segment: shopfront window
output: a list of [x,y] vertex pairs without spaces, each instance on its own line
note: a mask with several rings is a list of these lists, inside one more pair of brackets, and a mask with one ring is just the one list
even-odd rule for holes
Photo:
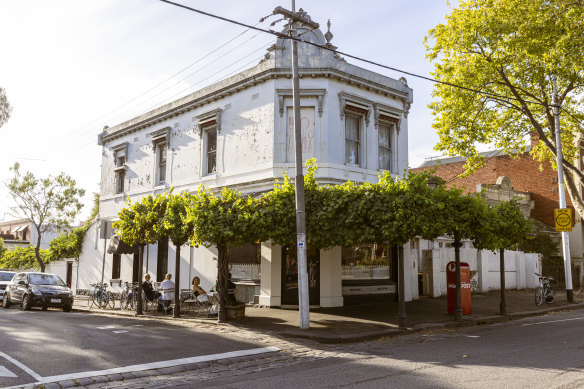
[[352,247],[342,247],[342,281],[362,281],[367,283],[377,281],[387,281],[392,280],[392,251],[390,244],[365,244]]

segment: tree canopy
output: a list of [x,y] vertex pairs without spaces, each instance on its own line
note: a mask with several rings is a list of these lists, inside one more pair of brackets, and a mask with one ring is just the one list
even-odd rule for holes
[[0,127],[1,127],[7,122],[10,117],[10,116],[12,109],[10,105],[6,96],[5,91],[4,89],[0,87]]
[[20,166],[17,162],[11,169],[13,175],[6,184],[10,194],[16,204],[12,209],[16,213],[25,217],[37,231],[36,254],[37,262],[40,270],[44,271],[45,266],[40,254],[40,245],[42,234],[49,230],[61,230],[68,229],[83,206],[79,199],[84,195],[85,191],[76,187],[76,181],[63,173],[55,177],[49,175],[47,178],[37,178],[32,172],[21,173]]
[[461,0],[458,9],[454,9],[444,23],[437,25],[426,38],[427,57],[435,63],[434,77],[440,82],[435,85],[433,95],[435,100],[430,106],[435,116],[433,126],[438,131],[439,141],[435,149],[449,155],[467,156],[467,171],[471,171],[485,163],[479,156],[477,145],[488,144],[507,151],[525,150],[527,137],[538,138],[538,143],[531,151],[532,156],[541,161],[548,160],[554,167],[557,148],[555,140],[556,128],[554,121],[552,102],[552,74],[557,77],[558,93],[561,106],[561,131],[566,185],[577,212],[584,217],[584,202],[578,193],[576,180],[584,178],[584,174],[572,163],[579,155],[576,139],[580,134],[580,125],[584,120],[584,112],[580,98],[584,90],[584,7],[581,2],[566,0]]

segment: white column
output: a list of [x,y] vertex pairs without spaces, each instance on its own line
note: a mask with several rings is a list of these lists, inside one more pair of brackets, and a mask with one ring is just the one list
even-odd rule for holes
[[281,254],[281,246],[277,245],[272,245],[271,242],[262,242],[261,247],[261,264],[260,270],[261,274],[259,304],[266,306],[281,306],[281,267],[282,263]]
[[391,139],[391,172],[395,174],[398,173],[398,128],[395,124],[392,128],[391,135],[390,133]]
[[320,250],[320,307],[336,307],[343,306],[342,285],[342,272],[341,247],[337,246],[329,250]]

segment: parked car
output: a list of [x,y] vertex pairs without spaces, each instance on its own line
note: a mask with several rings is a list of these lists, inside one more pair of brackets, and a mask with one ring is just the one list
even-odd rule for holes
[[7,285],[12,279],[13,277],[16,273],[12,271],[4,270],[0,270],[0,301],[3,301],[4,292]]
[[4,294],[3,307],[8,308],[13,304],[20,304],[23,310],[29,310],[33,307],[40,307],[44,310],[50,307],[57,307],[61,308],[66,312],[71,311],[74,299],[72,290],[56,275],[48,273],[31,272],[16,273],[8,284]]

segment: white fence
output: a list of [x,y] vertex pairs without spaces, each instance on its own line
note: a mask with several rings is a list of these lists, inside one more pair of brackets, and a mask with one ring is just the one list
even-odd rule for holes
[[[500,289],[500,253],[470,248],[460,248],[461,261],[469,265],[474,286],[473,290],[481,293]],[[518,289],[535,288],[538,280],[534,273],[541,273],[541,262],[539,254],[530,254],[517,251],[505,251],[505,289]],[[441,248],[426,251],[422,271],[425,280],[428,284],[424,286],[425,292],[433,297],[437,297],[446,294],[446,267],[447,263],[454,260],[454,248]]]

